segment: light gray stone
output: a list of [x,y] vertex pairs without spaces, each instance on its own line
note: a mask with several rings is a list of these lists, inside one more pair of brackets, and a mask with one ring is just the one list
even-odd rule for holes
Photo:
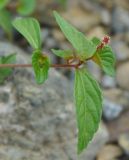
[[125,62],[127,63],[122,64],[119,66],[118,66],[116,74],[116,78],[118,85],[122,88],[126,90],[129,90],[129,62]]
[[[73,105],[72,92],[71,85],[67,79],[56,71],[55,69],[51,69],[48,80],[42,85],[37,85],[35,82],[33,72],[29,69],[22,69],[18,68],[20,69],[15,69],[15,74],[6,81],[4,86],[0,86],[0,94],[7,95],[6,99],[1,96],[0,105],[0,159],[5,160],[61,160],[77,160],[78,158],[76,151],[77,138],[77,134],[75,114],[75,106]],[[89,144],[90,149],[85,150],[81,156],[80,155],[80,160],[86,160],[84,159],[92,160],[103,145],[107,142],[108,138],[108,133],[105,127],[101,126],[99,130],[90,146]],[[30,61],[27,55],[22,51],[16,47],[6,43],[0,42],[0,52],[2,56],[2,54],[11,53],[15,51],[18,53],[18,62],[22,63],[26,63]]]
[[104,99],[104,101],[103,114],[105,119],[110,121],[111,120],[112,120],[118,117],[123,110],[124,108],[122,105],[118,104],[108,100],[109,99]]
[[103,8],[105,9],[101,8],[100,7],[100,11],[102,22],[104,25],[110,25],[111,23],[111,15],[110,13],[107,9]]
[[91,62],[87,62],[87,65],[88,69],[93,75],[96,79],[97,81],[101,82],[101,78],[102,74],[101,76],[101,70],[99,66],[93,62],[89,61]]
[[124,61],[128,59],[129,59],[129,49],[128,45],[124,42],[123,41],[119,41],[115,40],[117,41],[112,41],[112,46],[113,50],[116,55],[117,60],[120,61]]
[[114,7],[112,14],[112,28],[115,33],[123,32],[129,30],[129,17],[128,19],[129,15],[129,14],[128,10],[125,10],[121,7]]
[[129,92],[127,91],[121,90],[123,89],[115,88],[111,88],[107,89],[107,88],[103,90],[103,94],[105,98],[112,102],[122,105],[124,108],[124,109],[128,108],[129,100]]
[[118,142],[119,144],[123,149],[124,151],[129,157],[129,132],[127,132],[122,134],[119,136]]
[[107,75],[104,75],[102,79],[102,86],[106,88],[111,88],[116,86],[116,82],[114,77],[111,77]]

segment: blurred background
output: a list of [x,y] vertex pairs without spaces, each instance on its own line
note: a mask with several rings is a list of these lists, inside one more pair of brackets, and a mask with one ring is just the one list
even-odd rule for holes
[[103,91],[103,95],[104,99],[103,104],[103,113],[102,120],[100,127],[93,140],[88,147],[79,157],[76,153],[77,133],[75,114],[75,107],[73,103],[73,94],[72,96],[74,75],[73,71],[61,69],[62,70],[51,69],[49,76],[49,78],[45,84],[40,86],[35,83],[33,73],[31,69],[15,69],[13,75],[8,78],[0,87],[0,159],[3,160],[85,160],[129,160],[129,0],[43,0],[27,0],[11,0],[9,1],[5,1],[5,5],[0,4],[0,56],[13,53],[17,53],[17,63],[29,63],[32,52],[32,49],[24,38],[11,27],[11,22],[15,17],[22,16],[26,17],[31,16],[37,18],[39,21],[41,26],[42,46],[43,52],[47,53],[50,56],[53,63],[64,63],[61,59],[54,56],[51,51],[52,48],[59,49],[69,49],[71,46],[62,34],[54,20],[52,11],[56,10],[79,30],[83,32],[89,38],[96,36],[102,39],[105,35],[109,35],[111,38],[111,44],[116,57],[116,76],[113,78],[106,75],[100,70],[98,66],[91,62],[88,63],[88,68],[99,82]]

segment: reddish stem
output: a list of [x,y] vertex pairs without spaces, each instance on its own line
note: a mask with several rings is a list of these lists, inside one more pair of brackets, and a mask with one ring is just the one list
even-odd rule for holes
[[[0,68],[15,68],[20,67],[21,68],[32,67],[32,64],[0,64]],[[51,64],[51,67],[54,68],[76,68],[80,66],[82,64],[78,63],[80,64]]]

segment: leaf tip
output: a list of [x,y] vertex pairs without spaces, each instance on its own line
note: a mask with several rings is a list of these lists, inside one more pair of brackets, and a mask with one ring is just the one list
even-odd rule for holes
[[59,18],[60,18],[60,17],[59,13],[55,10],[54,9],[53,14],[56,20]]

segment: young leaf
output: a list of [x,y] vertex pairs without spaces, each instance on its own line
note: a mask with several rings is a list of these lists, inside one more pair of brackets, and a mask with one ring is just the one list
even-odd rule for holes
[[98,64],[104,71],[105,73],[111,76],[114,76],[115,72],[114,66],[115,64],[115,57],[113,52],[110,46],[105,46],[101,49],[97,50],[95,54],[92,59],[92,60]]
[[95,44],[96,48],[97,48],[97,47],[101,42],[101,40],[99,38],[95,37],[93,37],[91,41]]
[[[107,45],[105,46],[101,49],[101,48],[97,50],[95,54],[92,59],[95,63],[96,63],[103,69],[105,73],[111,76],[114,76],[115,72],[114,68],[115,62],[115,57],[113,52],[110,46]],[[96,45],[96,49],[97,47],[101,42],[101,40],[99,38],[95,37],[92,39],[92,42]]]
[[92,56],[93,56],[94,52],[96,51],[96,47],[95,46],[92,42],[93,41],[88,40],[82,33],[78,31],[70,24],[66,21],[55,11],[54,10],[54,15],[58,24],[60,27],[62,31],[66,37],[76,50],[77,53],[76,54],[81,58],[79,59],[84,60]]
[[6,9],[2,9],[1,11],[0,9],[0,26],[2,27],[9,37],[10,39],[12,36],[12,27],[11,20],[10,11],[9,13]]
[[73,54],[71,50],[58,50],[52,49],[52,52],[56,55],[65,59],[67,59],[74,56],[73,55]]
[[[0,59],[0,64],[8,64],[9,62],[9,64],[17,62],[16,61],[16,54],[10,54],[12,55],[5,56],[1,56]],[[12,73],[12,69],[8,68],[1,68],[0,71],[0,83],[4,83],[2,82]]]
[[0,10],[4,8],[9,2],[11,0],[0,0]]
[[34,10],[36,6],[36,1],[34,0],[20,0],[19,3],[19,4],[17,8],[17,12],[22,15],[24,16],[27,15],[31,14]]
[[92,76],[83,68],[81,69],[77,69],[75,73],[75,79],[74,94],[76,109],[77,120],[78,130],[78,153],[80,153],[82,152],[84,148],[86,148],[89,142],[90,142],[98,128],[101,117],[102,111],[102,97],[101,92],[99,86]]
[[32,63],[35,74],[35,77],[38,84],[40,84],[44,83],[44,82],[48,77],[48,73],[50,66],[50,61],[48,57],[40,53],[42,52],[39,51],[35,51],[32,56]]
[[35,49],[40,49],[41,47],[41,37],[40,28],[39,24],[37,20],[33,18],[18,18],[13,21],[13,26],[27,39],[31,46]]

